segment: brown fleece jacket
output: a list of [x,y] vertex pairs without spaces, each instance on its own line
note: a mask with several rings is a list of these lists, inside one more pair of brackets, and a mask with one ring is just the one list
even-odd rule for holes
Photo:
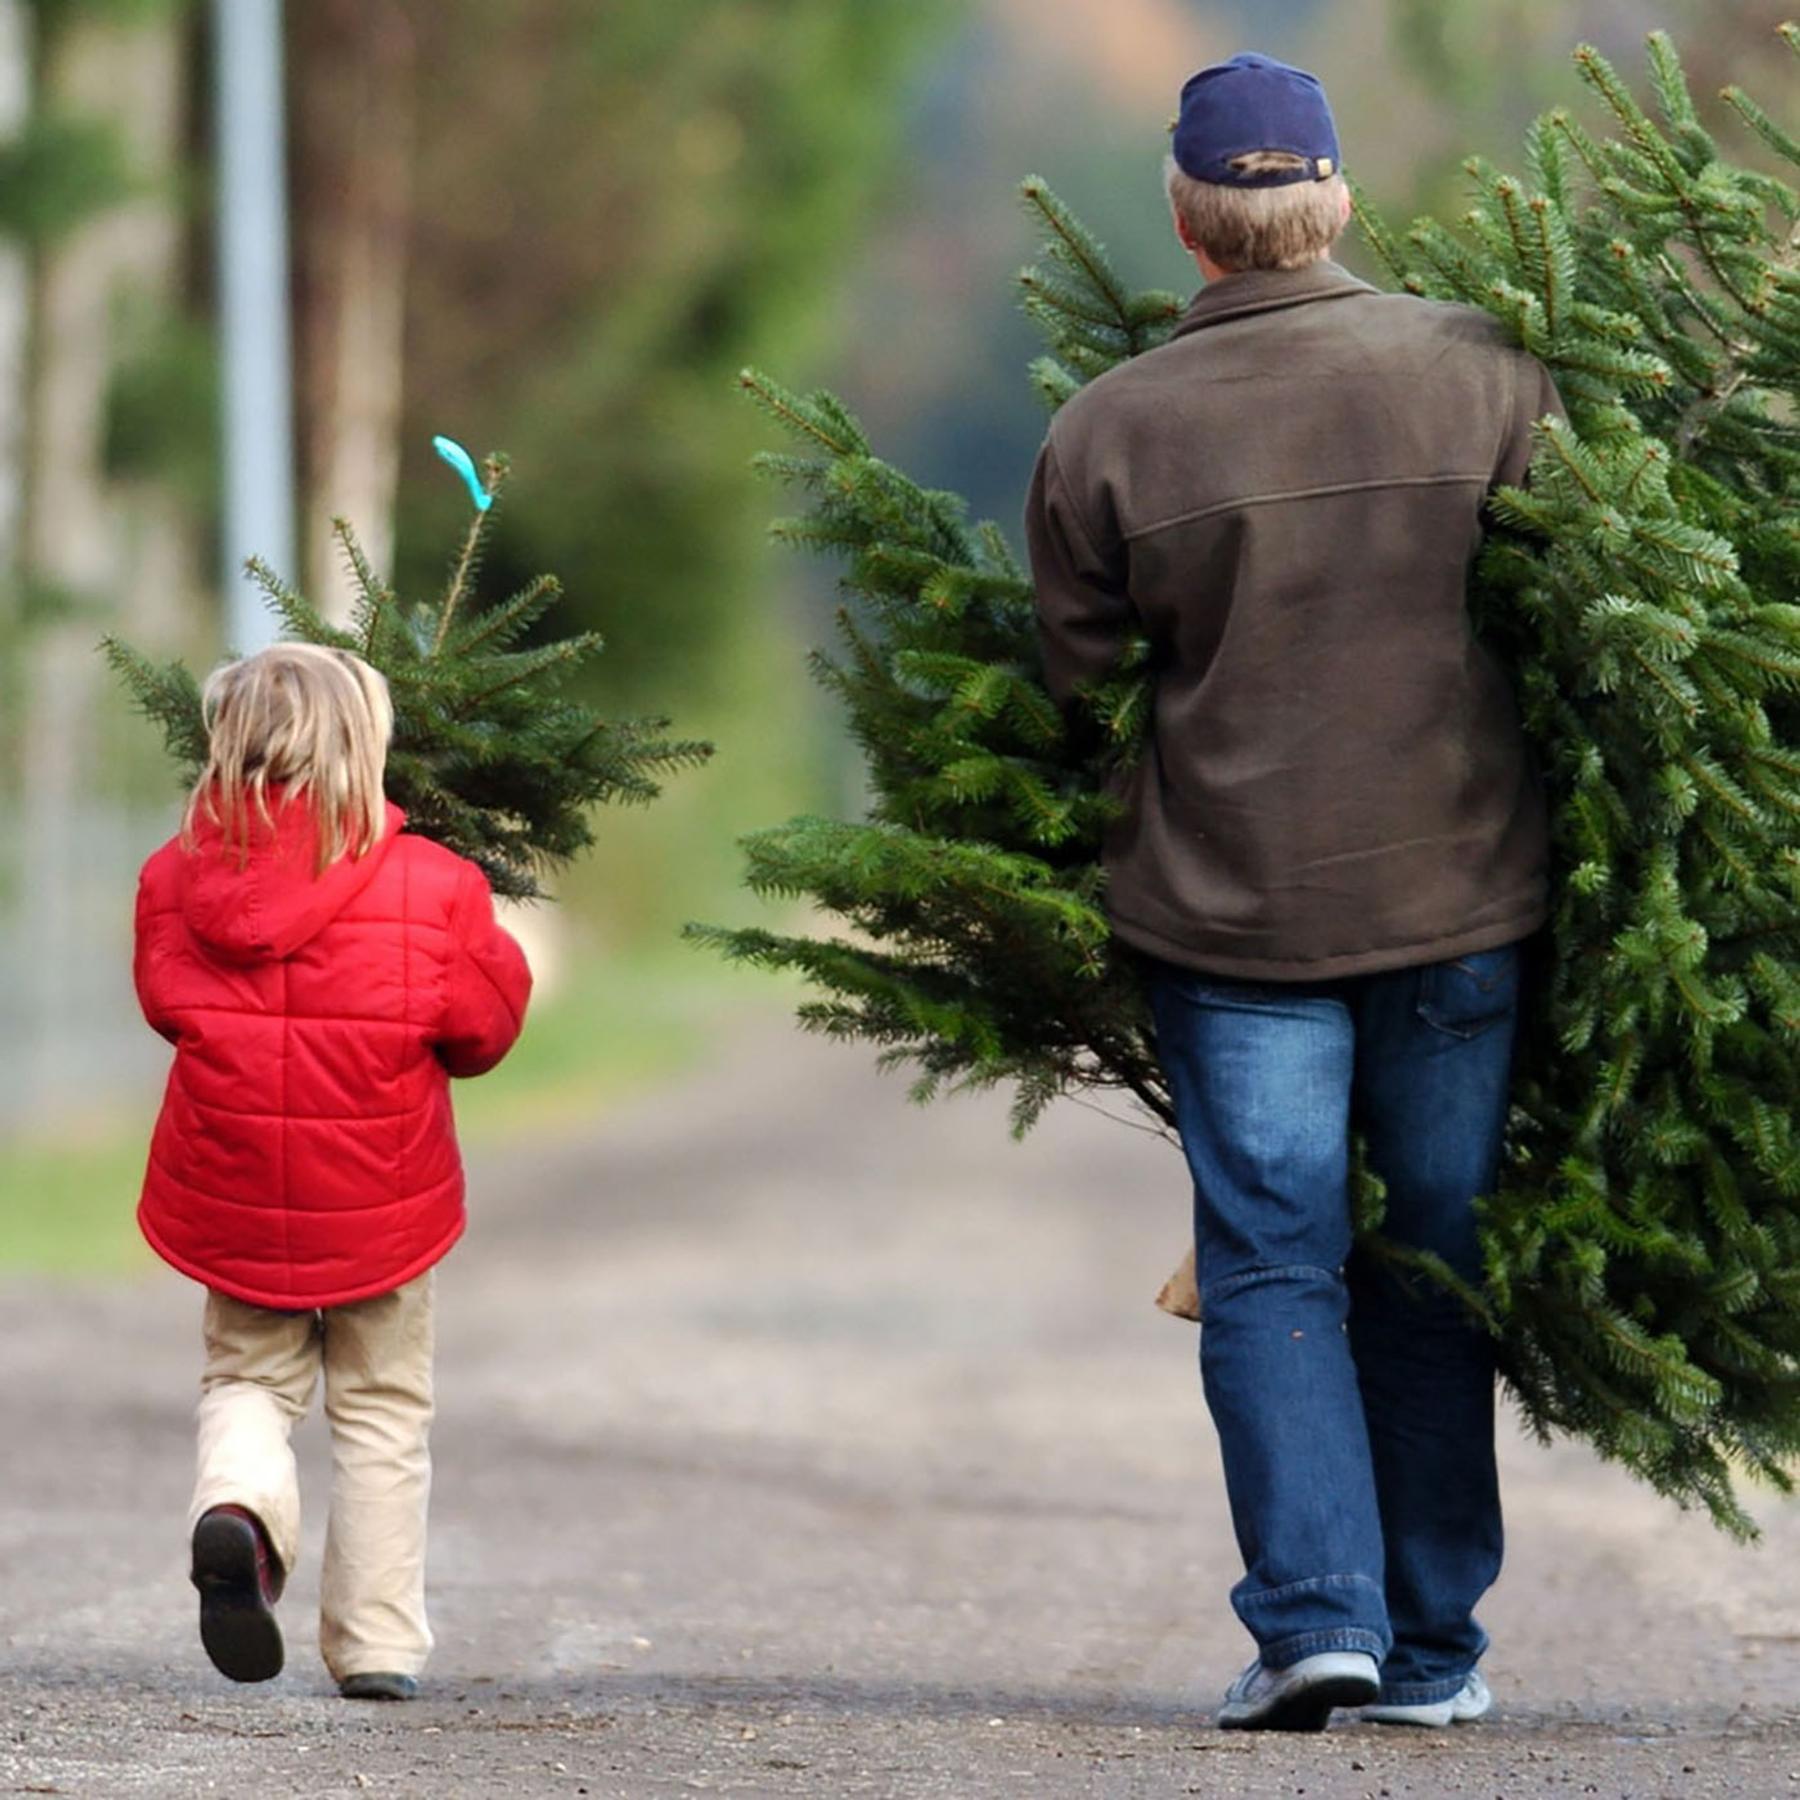
[[1098,378],[1061,408],[1036,466],[1026,520],[1048,684],[1063,701],[1109,674],[1132,635],[1152,643],[1155,695],[1152,740],[1124,788],[1125,811],[1106,844],[1109,913],[1122,940],[1206,973],[1275,981],[1332,979],[1450,958],[1524,937],[1546,917],[1546,833],[1543,800],[1504,672],[1471,633],[1465,590],[1491,489],[1525,477],[1532,422],[1561,408],[1548,374],[1480,311],[1379,292],[1326,261],[1300,270],[1232,274],[1200,292],[1169,343]]

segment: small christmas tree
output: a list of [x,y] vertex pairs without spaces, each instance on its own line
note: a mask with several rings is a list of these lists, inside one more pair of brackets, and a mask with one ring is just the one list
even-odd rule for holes
[[[603,649],[597,633],[548,638],[540,628],[562,593],[555,576],[539,576],[510,598],[483,609],[475,597],[476,576],[493,506],[478,506],[440,598],[408,604],[374,572],[346,520],[334,524],[358,590],[349,624],[337,628],[267,566],[254,561],[249,568],[288,638],[355,652],[388,678],[396,723],[386,771],[387,794],[408,813],[408,827],[476,861],[498,895],[541,898],[540,875],[567,862],[593,842],[590,808],[606,802],[647,803],[660,793],[660,777],[708,758],[710,745],[667,738],[665,718],[608,721],[569,689],[570,680]],[[208,740],[196,678],[180,661],[159,666],[110,636],[103,650],[143,712],[159,725],[188,785],[204,764]],[[506,459],[496,456],[483,463],[481,491],[491,503],[507,479]]]
[[[805,817],[747,839],[748,884],[761,894],[810,897],[855,925],[863,942],[830,942],[752,930],[690,929],[737,959],[802,970],[832,996],[800,1008],[807,1026],[880,1044],[884,1062],[917,1066],[916,1099],[953,1087],[1014,1086],[1014,1126],[1022,1134],[1055,1096],[1103,1088],[1126,1091],[1166,1125],[1174,1120],[1135,978],[1110,952],[1098,860],[1102,831],[1113,810],[1106,777],[1138,745],[1148,694],[1129,666],[1093,700],[1087,730],[1072,731],[1042,685],[1031,584],[996,525],[970,526],[955,495],[921,489],[874,455],[858,424],[829,393],[803,399],[748,371],[742,386],[802,443],[802,455],[764,455],[760,467],[811,496],[811,514],[774,528],[784,542],[847,556],[846,586],[860,604],[839,610],[842,657],[814,653],[813,672],[843,703],[870,768],[871,818],[858,824]],[[1044,265],[1024,273],[1028,309],[1057,327],[1067,362],[1039,362],[1032,374],[1054,404],[1088,375],[1163,341],[1181,309],[1175,295],[1127,296],[1094,243],[1040,181],[1023,191],[1049,234]]]
[[[1727,162],[1699,118],[1669,40],[1649,40],[1656,119],[1593,49],[1574,58],[1618,134],[1602,142],[1561,111],[1530,130],[1527,180],[1469,163],[1474,200],[1455,231],[1425,220],[1398,241],[1363,207],[1362,225],[1396,281],[1411,292],[1485,308],[1554,372],[1571,420],[1541,428],[1528,491],[1504,492],[1472,589],[1477,626],[1516,668],[1524,715],[1552,790],[1555,902],[1546,974],[1528,1008],[1503,1189],[1483,1206],[1488,1284],[1468,1299],[1498,1336],[1512,1390],[1539,1431],[1568,1431],[1736,1533],[1752,1530],[1731,1485],[1737,1470],[1789,1487],[1800,1419],[1800,734],[1800,192],[1771,174]],[[762,893],[808,897],[856,926],[856,937],[829,942],[757,931],[700,932],[734,957],[801,970],[825,991],[802,1018],[919,1067],[921,1098],[949,1085],[1014,1084],[1020,1130],[1056,1095],[1123,1089],[1166,1124],[1170,1117],[1136,980],[1108,939],[1097,859],[1112,766],[1134,748],[1146,709],[1130,660],[1082,718],[1066,724],[1042,688],[1029,585],[997,529],[970,527],[953,496],[924,491],[878,459],[841,405],[745,382],[800,442],[801,455],[765,459],[811,506],[782,536],[847,558],[842,656],[816,660],[868,759],[872,809],[865,823],[802,819],[748,840],[749,884]],[[1127,292],[1092,239],[1035,179],[1023,191],[1049,238],[1044,260],[1020,279],[1050,349],[1031,376],[1053,408],[1091,377],[1163,341],[1177,310],[1173,296]],[[1800,143],[1732,88],[1723,97],[1781,164],[1800,165]],[[1379,1170],[1361,1183],[1365,1228],[1379,1226]]]

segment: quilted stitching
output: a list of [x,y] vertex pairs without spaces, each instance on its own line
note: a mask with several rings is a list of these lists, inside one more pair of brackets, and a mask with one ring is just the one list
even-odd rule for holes
[[[505,1055],[521,1025],[531,982],[518,946],[495,922],[485,880],[475,866],[417,835],[389,835],[373,854],[381,862],[334,916],[286,956],[258,958],[208,941],[193,927],[186,902],[190,857],[173,841],[146,862],[140,884],[135,975],[146,1018],[177,1045],[145,1179],[139,1219],[152,1246],[178,1269],[256,1305],[335,1306],[401,1285],[446,1251],[463,1229],[464,1193],[448,1091],[449,1075],[480,1072]],[[287,896],[266,865],[243,895],[263,910],[257,930],[272,928]],[[216,867],[203,927],[221,912]]]

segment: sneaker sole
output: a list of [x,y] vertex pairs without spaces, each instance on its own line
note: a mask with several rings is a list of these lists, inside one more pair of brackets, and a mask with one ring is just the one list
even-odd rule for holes
[[1433,1730],[1446,1729],[1459,1721],[1455,1712],[1431,1708],[1411,1709],[1387,1709],[1365,1708],[1361,1715],[1363,1721],[1372,1724],[1418,1730]]
[[1368,1723],[1416,1729],[1447,1729],[1453,1726],[1477,1723],[1486,1717],[1490,1709],[1485,1705],[1477,1710],[1459,1710],[1452,1708],[1441,1711],[1435,1708],[1404,1709],[1364,1708],[1361,1717]]
[[1488,1715],[1493,1705],[1492,1693],[1479,1676],[1472,1676],[1476,1691],[1472,1696],[1468,1686],[1446,1700],[1416,1705],[1378,1703],[1363,1709],[1361,1716],[1365,1722],[1382,1725],[1441,1730],[1452,1726],[1478,1722]]
[[345,1677],[339,1684],[340,1697],[350,1700],[391,1703],[411,1701],[417,1697],[418,1687],[415,1679],[406,1675],[376,1672]]
[[200,1595],[200,1634],[203,1647],[216,1669],[233,1681],[248,1683],[267,1681],[280,1673],[284,1664],[284,1645],[278,1623],[263,1596],[259,1578],[255,1529],[245,1520],[227,1515],[203,1518],[194,1529],[191,1580]]
[[1234,1718],[1221,1714],[1218,1720],[1220,1729],[1319,1732],[1327,1727],[1332,1710],[1369,1705],[1379,1690],[1376,1683],[1353,1674],[1327,1677],[1277,1699],[1253,1715]]

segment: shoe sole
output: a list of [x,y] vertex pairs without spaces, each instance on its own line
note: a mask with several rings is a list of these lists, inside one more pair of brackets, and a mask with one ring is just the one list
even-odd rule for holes
[[1416,1729],[1445,1729],[1453,1726],[1474,1723],[1484,1719],[1492,1709],[1493,1697],[1486,1684],[1475,1677],[1477,1685],[1475,1696],[1471,1697],[1467,1686],[1445,1701],[1411,1706],[1399,1704],[1369,1706],[1363,1709],[1361,1716],[1366,1723]]
[[1414,1729],[1447,1729],[1453,1726],[1477,1723],[1488,1715],[1489,1707],[1485,1706],[1475,1711],[1457,1710],[1420,1712],[1365,1709],[1361,1716],[1366,1723]]
[[392,1703],[410,1701],[416,1698],[418,1690],[416,1680],[410,1677],[383,1673],[347,1676],[339,1685],[340,1696],[349,1700]]
[[284,1645],[279,1626],[261,1591],[255,1528],[245,1519],[227,1515],[203,1518],[194,1529],[191,1580],[200,1595],[200,1635],[204,1649],[216,1669],[233,1681],[249,1684],[273,1679],[284,1665]]
[[1279,1698],[1251,1717],[1229,1718],[1222,1714],[1218,1721],[1220,1729],[1319,1732],[1327,1727],[1332,1710],[1361,1707],[1371,1703],[1379,1687],[1364,1677],[1342,1675],[1327,1677]]

